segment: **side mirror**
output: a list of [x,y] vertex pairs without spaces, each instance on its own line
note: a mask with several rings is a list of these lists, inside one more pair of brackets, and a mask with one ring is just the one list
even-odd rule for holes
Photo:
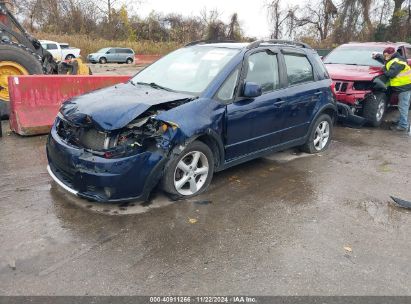
[[407,59],[408,66],[409,64],[411,67],[411,59]]
[[106,54],[110,54],[111,52],[112,51],[107,51]]
[[262,90],[261,86],[255,83],[251,82],[246,82],[244,85],[243,96],[246,97],[252,98],[257,97],[262,95]]

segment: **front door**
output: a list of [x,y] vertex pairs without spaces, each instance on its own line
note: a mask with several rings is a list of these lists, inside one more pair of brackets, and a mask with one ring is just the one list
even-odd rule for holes
[[285,90],[281,88],[278,65],[278,55],[269,50],[261,50],[252,54],[245,59],[246,77],[240,83],[252,82],[262,86],[262,95],[255,98],[245,98],[240,96],[237,100],[227,106],[226,137],[225,147],[226,151],[226,161],[232,160],[270,147],[281,143],[281,130],[283,123],[283,113],[285,102]]

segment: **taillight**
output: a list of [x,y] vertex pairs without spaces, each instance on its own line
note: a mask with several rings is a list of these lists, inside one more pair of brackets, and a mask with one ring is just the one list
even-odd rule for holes
[[335,83],[333,82],[330,86],[331,91],[335,99],[337,97],[335,87]]

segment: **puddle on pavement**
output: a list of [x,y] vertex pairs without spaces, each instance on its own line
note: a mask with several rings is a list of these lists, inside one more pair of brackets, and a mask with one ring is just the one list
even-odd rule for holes
[[[314,155],[302,152],[300,150],[296,149],[291,149],[293,150],[288,150],[280,152],[278,152],[268,156],[266,156],[263,158],[278,162],[279,163],[286,163],[293,160],[300,158],[314,156]],[[318,154],[316,155],[320,155],[322,154]]]
[[365,211],[370,218],[377,224],[387,227],[395,228],[401,226],[401,218],[403,214],[411,214],[410,210],[396,206],[395,204],[389,200],[385,201],[375,200],[366,200],[359,202],[347,202],[347,205],[354,205],[359,209]]
[[[94,202],[79,198],[72,195],[59,188],[54,182],[50,180],[51,186],[51,194],[54,200],[82,208],[83,209],[101,214],[110,215],[124,215],[139,214],[147,212],[153,209],[163,208],[176,203],[188,203],[200,206],[204,206],[212,204],[216,200],[235,200],[238,193],[240,196],[249,195],[257,187],[263,184],[265,188],[260,190],[259,196],[265,196],[268,200],[273,194],[275,198],[280,198],[284,197],[284,193],[288,194],[293,193],[288,199],[293,202],[298,202],[306,199],[301,196],[297,196],[293,188],[304,189],[307,185],[303,174],[296,174],[288,169],[284,168],[285,163],[292,161],[299,158],[307,157],[312,155],[300,152],[297,150],[287,150],[245,163],[215,174],[212,182],[208,191],[198,196],[185,200],[176,201],[171,199],[162,191],[157,189],[153,191],[152,196],[149,202],[143,202],[135,201],[124,203],[118,203],[114,204]],[[303,196],[307,194],[307,191],[303,191]],[[228,194],[227,189],[231,190]]]
[[103,214],[110,215],[120,215],[139,214],[147,212],[152,209],[164,207],[170,205],[174,203],[174,201],[170,200],[167,196],[162,193],[155,193],[155,197],[154,197],[148,202],[135,202],[119,203],[115,204],[94,202],[79,198],[65,192],[52,182],[51,190],[52,196],[55,200],[61,201],[63,199],[67,204],[71,204],[80,207],[84,209]]

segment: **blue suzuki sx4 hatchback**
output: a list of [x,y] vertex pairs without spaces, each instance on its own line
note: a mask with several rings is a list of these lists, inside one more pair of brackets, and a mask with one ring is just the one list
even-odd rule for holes
[[48,172],[59,185],[71,193],[90,200],[109,202],[136,200],[147,200],[152,189],[158,185],[173,197],[187,198],[204,192],[212,181],[213,173],[269,153],[295,147],[310,153],[322,152],[329,146],[337,113],[337,107],[330,87],[331,81],[323,64],[316,52],[305,44],[276,40],[249,43],[216,43],[198,42],[192,43],[167,55],[139,72],[128,82],[92,92],[66,101],[62,106],[47,141]]

